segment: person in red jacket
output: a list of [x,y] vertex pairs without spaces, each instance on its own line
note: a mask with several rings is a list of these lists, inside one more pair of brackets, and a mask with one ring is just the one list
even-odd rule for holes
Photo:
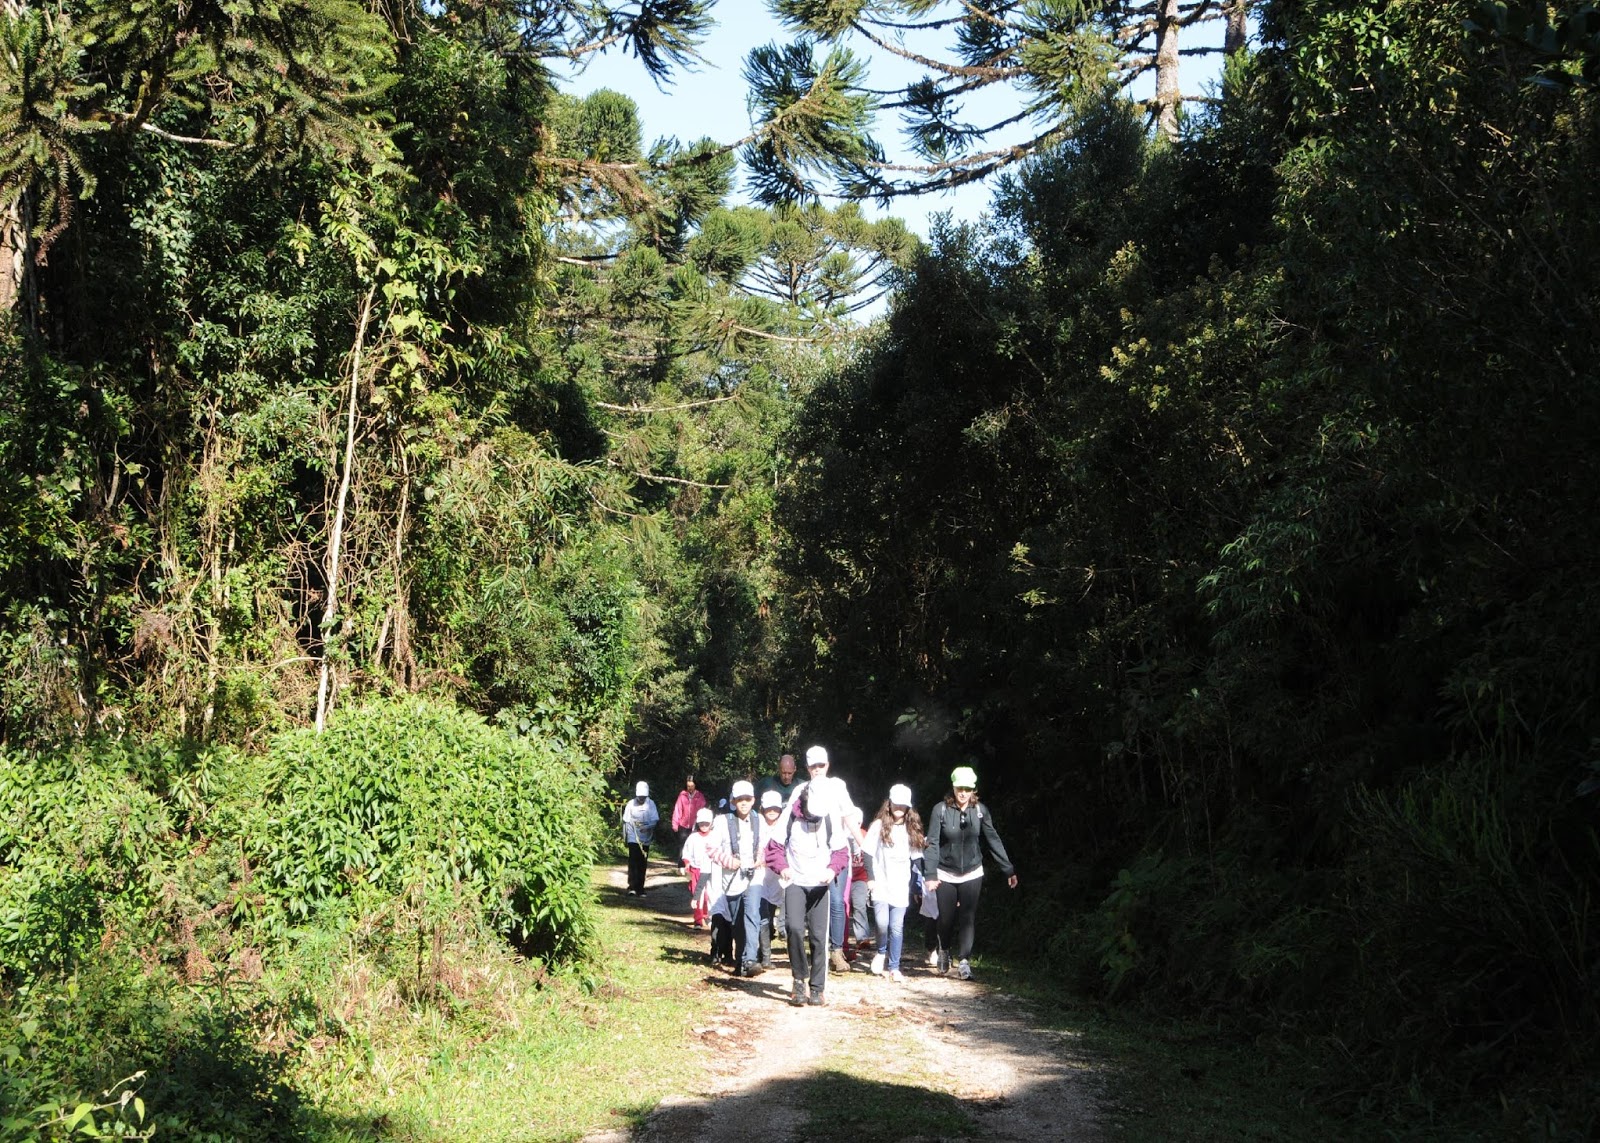
[[697,787],[696,780],[692,774],[685,778],[685,787],[677,797],[670,821],[670,827],[676,837],[678,846],[680,850],[695,828],[696,816],[699,810],[707,805],[706,797]]

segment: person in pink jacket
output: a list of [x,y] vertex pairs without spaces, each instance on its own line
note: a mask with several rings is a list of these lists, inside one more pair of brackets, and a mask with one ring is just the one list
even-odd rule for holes
[[677,797],[670,820],[670,826],[681,848],[695,828],[696,815],[700,809],[706,807],[707,803],[705,796],[697,787],[696,780],[692,774],[685,778],[685,787]]

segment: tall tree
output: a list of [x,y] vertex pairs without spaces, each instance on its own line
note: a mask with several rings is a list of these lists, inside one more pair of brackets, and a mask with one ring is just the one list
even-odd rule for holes
[[[1181,60],[1245,48],[1252,0],[977,0],[773,0],[772,7],[801,38],[787,48],[767,47],[754,52],[746,69],[754,104],[764,119],[768,133],[745,151],[762,193],[772,200],[813,192],[818,175],[832,173],[843,196],[888,198],[897,194],[933,192],[984,179],[1072,135],[1079,110],[1106,89],[1131,93],[1152,84],[1135,102],[1167,138],[1177,138],[1182,106],[1211,98],[1180,84]],[[789,125],[790,106],[802,97],[842,109],[836,123],[853,131],[849,145],[811,136],[805,119]],[[877,111],[898,111],[914,161],[890,162],[870,133],[870,116]],[[873,88],[865,61],[844,46],[854,39],[868,51],[921,71],[919,78],[886,90]],[[1215,20],[1227,23],[1222,43],[1184,44],[1184,35]],[[1011,91],[1010,105],[995,112],[996,101],[984,95]],[[988,108],[976,122],[963,111],[969,101]],[[816,61],[816,44],[832,45],[824,62]]]

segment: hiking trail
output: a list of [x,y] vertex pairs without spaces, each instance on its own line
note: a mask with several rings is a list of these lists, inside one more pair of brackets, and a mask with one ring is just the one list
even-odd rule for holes
[[[639,1129],[586,1135],[584,1143],[735,1143],[865,1139],[864,1132],[814,1121],[817,1079],[829,1074],[854,1099],[905,1099],[908,1092],[944,1092],[973,1123],[965,1138],[1025,1141],[1068,1140],[1092,1143],[1103,1138],[1096,1106],[1103,1082],[1097,1063],[1077,1047],[1075,1034],[1043,1027],[1026,1004],[981,983],[937,976],[926,964],[920,919],[908,918],[902,984],[870,974],[863,959],[847,974],[830,973],[826,1008],[790,1006],[791,977],[784,945],[774,944],[774,969],[747,980],[709,964],[709,934],[690,925],[686,881],[666,862],[652,861],[643,898],[626,897],[624,868],[606,871],[603,907],[648,911],[668,932],[666,952],[680,960],[686,987],[704,988],[707,1004],[690,1029],[683,1090],[664,1100]],[[947,1136],[924,1134],[894,1138],[932,1140]]]

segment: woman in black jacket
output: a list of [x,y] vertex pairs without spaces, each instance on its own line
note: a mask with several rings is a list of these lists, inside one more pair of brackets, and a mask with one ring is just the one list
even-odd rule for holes
[[943,974],[950,970],[952,938],[956,939],[957,973],[963,981],[972,977],[969,962],[975,931],[975,921],[983,874],[982,850],[986,848],[1012,889],[1019,881],[987,808],[980,805],[976,793],[976,775],[972,766],[958,766],[951,774],[952,789],[945,799],[933,808],[926,833],[925,866],[929,873],[925,891],[937,892],[940,947],[937,971]]

